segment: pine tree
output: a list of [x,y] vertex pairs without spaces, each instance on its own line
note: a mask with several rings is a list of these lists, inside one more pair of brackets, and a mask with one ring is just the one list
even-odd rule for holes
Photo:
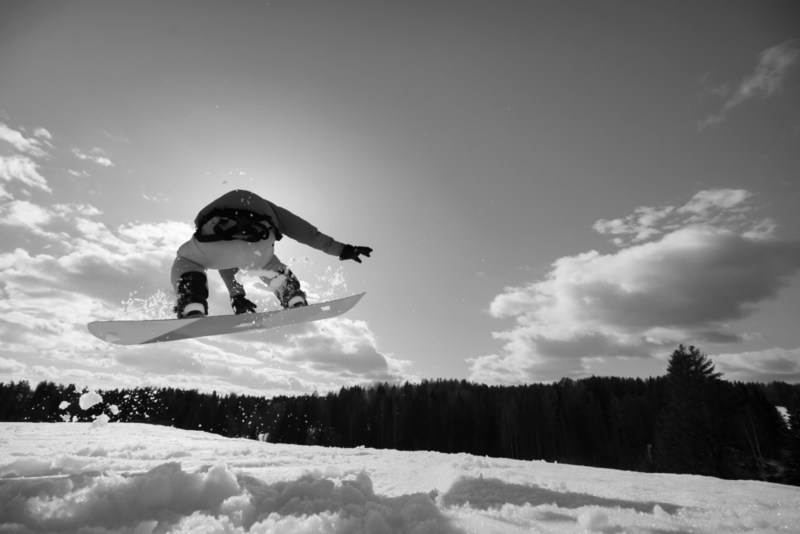
[[673,353],[669,361],[665,402],[660,414],[656,435],[657,465],[662,471],[688,474],[719,475],[720,445],[716,440],[719,433],[716,404],[712,399],[716,384],[720,382],[721,373],[716,373],[712,362],[694,346],[686,347],[681,345]]
[[788,408],[788,419],[789,431],[787,447],[786,476],[786,482],[793,485],[800,486],[800,399]]

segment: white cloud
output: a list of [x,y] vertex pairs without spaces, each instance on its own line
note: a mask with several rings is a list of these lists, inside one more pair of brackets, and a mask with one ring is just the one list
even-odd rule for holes
[[[732,109],[753,98],[765,98],[773,95],[779,91],[788,72],[800,56],[800,50],[795,45],[793,41],[788,41],[780,45],[775,46],[763,51],[759,56],[759,61],[754,73],[744,78],[734,92],[724,103],[720,112],[705,119],[699,126],[700,130],[721,124]],[[727,96],[730,92],[727,88],[723,91],[719,88],[714,92],[718,95]]]
[[[594,228],[598,232],[603,234],[620,235],[632,235],[632,242],[644,241],[662,232],[653,226],[674,212],[674,207],[668,206],[660,209],[648,207],[641,207],[636,209],[634,214],[624,219],[606,220],[600,220],[595,223]],[[619,245],[624,243],[624,239],[617,238],[613,241]]]
[[777,381],[782,381],[790,383],[800,382],[800,348],[794,349],[775,348],[753,352],[716,354],[712,357],[716,370],[724,373],[726,378],[730,380],[749,381],[756,375],[762,382]]
[[4,358],[0,357],[0,374],[11,374],[23,372],[25,368],[25,365],[17,360]]
[[36,128],[38,129],[34,130],[34,135],[37,137],[48,140],[52,140],[52,136],[49,131],[44,128]]
[[[760,303],[775,296],[800,269],[800,242],[777,239],[770,230],[752,232],[753,224],[731,223],[730,217],[720,215],[719,211],[739,209],[748,195],[728,193],[708,192],[696,195],[683,211],[693,217],[700,216],[720,223],[690,223],[671,229],[664,228],[666,210],[637,210],[636,216],[600,225],[600,231],[637,236],[657,220],[663,225],[653,229],[663,234],[657,241],[631,244],[610,255],[594,251],[558,259],[545,278],[520,287],[508,288],[491,302],[490,312],[496,318],[513,318],[516,322],[512,328],[494,335],[505,343],[503,353],[471,359],[473,381],[504,382],[557,379],[563,376],[581,376],[592,358],[649,358],[666,352],[679,343],[702,345],[739,342],[743,337],[732,328],[732,323],[751,315]],[[653,215],[649,221],[641,221],[647,215]]]
[[153,202],[158,203],[169,201],[169,199],[163,195],[159,193],[155,195],[151,196],[145,195],[147,194],[142,193],[142,198],[149,201]]
[[84,216],[97,216],[102,214],[103,212],[93,206],[85,204],[54,204],[52,207],[53,211],[64,217],[68,217],[74,214],[78,214]]
[[92,150],[93,154],[87,154],[83,152],[78,149],[72,149],[75,156],[82,160],[87,160],[92,161],[102,166],[109,167],[113,167],[114,165],[112,161],[108,157],[101,155],[95,155],[102,152],[100,149],[96,148]]
[[[38,139],[26,138],[22,133],[10,128],[5,123],[0,123],[0,139],[9,143],[17,150],[38,158],[44,157],[48,154],[42,149],[42,144]],[[40,129],[36,132],[43,132],[47,134],[47,139],[50,139],[48,131]]]
[[409,362],[396,360],[378,350],[376,339],[366,322],[339,318],[320,323],[312,323],[306,326],[303,332],[289,336],[286,345],[275,349],[276,358],[282,362],[295,364],[310,373],[325,378],[339,377],[356,383],[375,381],[401,381],[409,378],[402,370]]
[[51,212],[37,205],[27,201],[15,200],[6,204],[0,205],[0,225],[17,226],[25,227],[37,235],[42,235],[52,237],[56,237],[56,235],[45,231],[41,227],[51,222],[53,217]]
[[[61,240],[69,236],[62,231],[57,233],[45,230],[42,228],[57,221],[62,221],[74,218],[76,215],[85,216],[96,216],[103,213],[93,206],[82,204],[55,204],[50,208],[46,208],[28,201],[14,200],[5,204],[0,205],[0,225],[24,227],[36,235],[53,239]],[[81,219],[77,219],[77,225],[79,228]]]
[[657,235],[693,224],[698,225],[712,225],[717,227],[763,235],[768,228],[774,229],[774,223],[768,219],[760,220],[750,220],[744,215],[752,209],[747,203],[752,196],[750,192],[740,189],[714,189],[697,192],[684,206],[641,207],[636,208],[633,214],[621,219],[607,220],[598,220],[593,227],[598,233],[617,236],[611,241],[620,247],[645,241]]
[[729,210],[739,206],[752,196],[748,191],[740,189],[717,189],[715,190],[706,190],[698,192],[688,203],[677,210],[680,213],[692,213],[696,215],[705,216],[711,211],[716,209]]
[[11,156],[4,156],[0,155],[0,178],[8,182],[14,181],[18,181],[28,186],[33,187],[49,192],[52,192],[45,178],[38,173],[38,164],[26,156],[21,156],[17,155]]

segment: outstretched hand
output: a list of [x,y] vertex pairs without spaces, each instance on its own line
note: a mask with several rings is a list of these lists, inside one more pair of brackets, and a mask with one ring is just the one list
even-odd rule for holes
[[244,294],[240,294],[231,298],[231,306],[233,310],[236,315],[247,313],[256,313],[256,304],[246,298]]
[[359,256],[362,255],[369,257],[373,249],[369,247],[356,246],[348,245],[344,245],[344,249],[339,257],[340,260],[353,260],[359,263],[363,263],[362,262]]

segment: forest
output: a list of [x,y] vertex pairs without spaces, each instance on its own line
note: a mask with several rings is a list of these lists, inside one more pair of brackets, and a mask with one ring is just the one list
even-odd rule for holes
[[[87,390],[43,381],[33,388],[27,381],[0,383],[0,421],[33,422],[91,421],[104,412],[112,422],[142,422],[278,443],[340,447],[360,447],[422,450],[554,462],[626,470],[706,475],[729,479],[753,479],[800,485],[800,386],[779,382],[764,384],[725,381],[705,355],[695,348],[681,346],[672,354],[666,376],[645,379],[594,377],[575,380],[565,378],[557,383],[493,386],[454,380],[424,380],[419,383],[389,384],[344,387],[324,395],[262,397],[149,387],[98,391],[104,402],[82,411],[78,399]],[[775,407],[788,408],[788,423]]]

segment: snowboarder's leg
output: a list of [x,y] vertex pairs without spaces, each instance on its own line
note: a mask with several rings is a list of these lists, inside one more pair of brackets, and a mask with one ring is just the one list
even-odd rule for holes
[[173,288],[177,296],[177,303],[174,310],[179,318],[200,315],[208,315],[208,305],[207,300],[209,295],[206,272],[203,266],[178,255],[173,264],[171,272],[171,280]]
[[228,269],[220,269],[219,273],[226,287],[231,298],[233,298],[239,295],[245,295],[246,291],[240,282],[235,277],[239,270],[240,269],[235,267]]
[[299,281],[289,268],[285,265],[281,263],[277,257],[273,256],[264,268],[269,274],[260,277],[262,281],[268,285],[278,299],[283,308],[292,308],[307,305],[306,294],[301,289]]

